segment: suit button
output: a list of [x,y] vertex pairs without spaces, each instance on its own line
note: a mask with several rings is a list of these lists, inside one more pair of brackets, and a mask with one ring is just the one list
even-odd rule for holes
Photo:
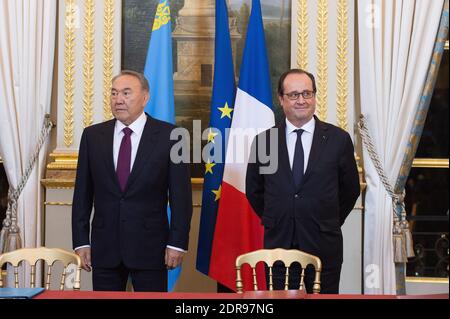
[[295,198],[298,199],[300,197],[299,194],[295,194]]

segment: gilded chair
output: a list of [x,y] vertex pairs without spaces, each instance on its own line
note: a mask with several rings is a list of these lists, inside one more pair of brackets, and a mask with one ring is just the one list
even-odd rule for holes
[[[77,267],[75,272],[75,276],[73,290],[80,290],[81,260],[79,256],[73,253],[57,248],[52,248],[40,247],[38,248],[25,248],[6,253],[0,255],[0,270],[4,264],[9,263],[14,269],[15,288],[19,288],[19,265],[25,261],[27,261],[31,267],[30,282],[31,289],[32,288],[36,287],[36,263],[40,260],[45,261],[48,266],[45,278],[45,288],[46,290],[50,289],[50,285],[52,278],[52,269],[56,262],[61,262],[64,266],[59,283],[60,290],[64,290],[67,272],[67,268],[69,264],[73,264]],[[0,275],[0,288],[3,288],[3,280]]]
[[306,291],[304,283],[305,271],[306,267],[311,264],[315,269],[315,276],[313,286],[313,293],[316,294],[320,293],[320,275],[322,270],[321,259],[315,256],[296,249],[288,250],[277,248],[279,249],[263,249],[244,254],[237,257],[236,262],[236,287],[238,293],[243,293],[243,282],[241,273],[241,269],[244,264],[248,264],[252,267],[253,281],[253,287],[255,291],[258,290],[258,286],[256,272],[256,265],[260,262],[264,262],[269,268],[269,290],[273,291],[273,276],[272,271],[274,263],[278,261],[282,261],[286,267],[285,280],[285,290],[288,290],[289,276],[289,268],[292,263],[298,262],[301,267],[300,283],[299,290]]

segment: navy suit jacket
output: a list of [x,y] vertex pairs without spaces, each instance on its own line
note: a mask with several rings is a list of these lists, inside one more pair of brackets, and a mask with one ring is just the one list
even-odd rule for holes
[[[170,140],[170,133],[176,126],[154,119],[147,115],[147,121],[142,134],[135,161],[124,192],[121,191],[114,167],[113,156],[113,137],[116,119],[86,128],[83,133],[80,144],[72,213],[72,235],[74,248],[84,245],[91,245],[92,266],[108,268],[118,266],[122,261],[128,268],[141,269],[165,269],[164,259],[166,246],[169,245],[187,250],[192,212],[192,196],[189,166],[185,163],[176,164],[171,161],[170,156],[171,147],[178,141]],[[171,211],[170,227],[167,215],[167,204],[169,200]],[[92,208],[94,208],[91,233],[90,222]]]
[[[349,134],[343,130],[327,123],[321,122],[316,117],[316,125],[308,165],[300,187],[296,188],[290,166],[286,141],[286,125],[285,121],[273,128],[262,133],[256,137],[252,149],[253,158],[257,158],[256,162],[248,165],[246,180],[246,195],[256,214],[261,217],[261,221],[264,226],[264,248],[291,248],[293,243],[297,243],[300,249],[321,258],[324,267],[334,267],[343,263],[343,248],[341,226],[352,209],[360,193],[359,177],[354,156],[354,148]],[[274,174],[266,175],[260,174],[260,168],[267,165],[263,164],[256,155],[263,142],[270,153],[270,136],[276,132],[278,141],[276,157],[278,161],[278,168]]]

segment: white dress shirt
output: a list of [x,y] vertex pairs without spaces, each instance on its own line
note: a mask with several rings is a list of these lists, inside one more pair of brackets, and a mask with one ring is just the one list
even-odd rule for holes
[[316,120],[315,122],[314,116],[310,121],[301,127],[297,127],[291,123],[286,119],[286,140],[289,158],[290,165],[292,170],[293,163],[295,150],[295,146],[297,141],[297,132],[294,132],[295,130],[300,129],[304,130],[303,134],[301,135],[304,154],[304,174],[307,168],[312,145],[315,128]]
[[[133,131],[130,136],[131,142],[131,150],[130,173],[132,169],[136,158],[137,151],[142,135],[147,119],[146,113],[142,113],[133,123],[128,126],[132,131]],[[121,122],[117,120],[115,125],[113,143],[113,154],[114,168],[117,169],[117,165],[120,147],[124,134],[123,129],[127,126]]]
[[[133,132],[130,136],[131,142],[131,150],[130,173],[135,161],[138,148],[142,135],[144,129],[147,121],[147,117],[144,111],[133,123],[128,126]],[[116,120],[114,132],[113,143],[113,158],[115,171],[117,169],[117,165],[120,147],[124,134],[123,129],[127,126],[118,120]],[[167,245],[167,248],[183,252],[187,252],[180,248]],[[75,250],[82,248],[90,247],[90,245],[86,245],[84,246],[76,247]]]

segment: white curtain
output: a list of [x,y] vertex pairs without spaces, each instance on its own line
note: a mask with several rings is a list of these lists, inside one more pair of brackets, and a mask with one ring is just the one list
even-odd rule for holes
[[[361,112],[366,117],[371,136],[390,183],[394,187],[398,176],[427,75],[439,26],[444,0],[358,0],[358,6],[361,95]],[[365,203],[364,248],[364,273],[365,283],[364,290],[366,294],[396,294],[395,266],[393,260],[393,250],[392,227],[393,222],[392,201],[384,188],[365,149],[364,152],[364,165],[367,187]]]
[[[3,159],[6,173],[10,185],[16,188],[35,148],[44,122],[45,114],[50,113],[51,94],[55,45],[56,25],[56,13],[57,1],[51,0],[0,0],[0,155]],[[21,230],[22,246],[27,247],[41,246],[41,220],[42,190],[40,182],[44,172],[47,150],[46,143],[41,151],[39,158],[27,183],[18,201],[18,224]]]

